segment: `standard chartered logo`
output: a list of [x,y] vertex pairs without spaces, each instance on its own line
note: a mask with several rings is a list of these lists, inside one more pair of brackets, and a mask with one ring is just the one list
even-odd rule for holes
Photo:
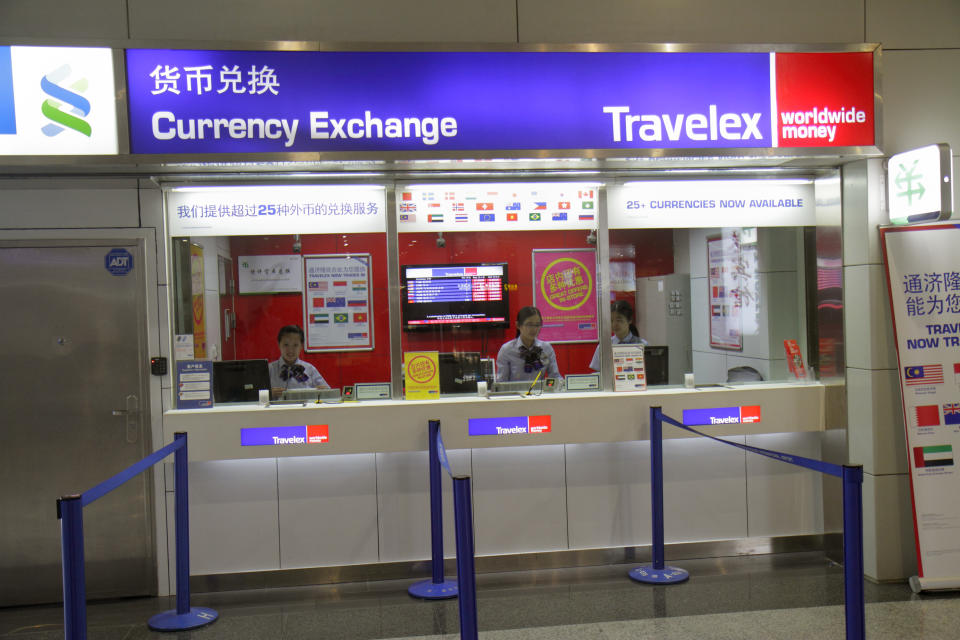
[[41,112],[51,122],[40,128],[47,137],[57,136],[68,128],[90,138],[92,132],[90,124],[84,119],[90,112],[91,106],[89,101],[80,94],[87,91],[89,84],[87,78],[80,78],[65,87],[65,81],[70,77],[72,70],[70,64],[65,64],[41,78],[41,89],[49,97],[42,102]]

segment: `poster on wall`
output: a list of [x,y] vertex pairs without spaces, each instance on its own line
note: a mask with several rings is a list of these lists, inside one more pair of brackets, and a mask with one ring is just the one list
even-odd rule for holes
[[283,293],[299,293],[303,290],[302,279],[302,257],[298,255],[257,255],[255,256],[240,256],[238,264],[238,286],[240,294]]
[[534,292],[534,304],[541,312],[543,324],[539,339],[553,343],[595,342],[599,340],[598,326],[597,281],[597,258],[595,249],[536,249],[532,253]]
[[360,350],[372,350],[374,345],[373,330],[372,301],[370,289],[371,254],[337,254],[333,255],[308,255],[303,257],[304,291],[304,324],[306,336],[305,351],[318,352]]
[[708,306],[711,348],[743,351],[743,335],[756,335],[759,331],[759,291],[757,237],[757,228],[732,228],[707,238]]
[[956,453],[960,451],[960,266],[956,258],[956,248],[960,240],[960,228],[954,225],[932,224],[928,226],[881,228],[881,234],[894,327],[912,493],[912,500],[919,575],[910,581],[921,589],[960,588],[960,502],[960,475],[957,471]]
[[207,354],[205,318],[203,247],[191,243],[190,248],[191,287],[191,296],[193,327],[193,358],[198,359],[205,359]]

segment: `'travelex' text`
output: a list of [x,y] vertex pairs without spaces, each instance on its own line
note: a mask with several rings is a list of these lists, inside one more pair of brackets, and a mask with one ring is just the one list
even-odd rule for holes
[[762,113],[718,113],[717,105],[708,106],[708,113],[674,114],[631,114],[628,106],[604,106],[603,112],[611,115],[613,142],[633,142],[635,137],[641,142],[661,142],[665,140],[678,141],[682,138],[694,141],[743,140],[763,140],[758,126]]

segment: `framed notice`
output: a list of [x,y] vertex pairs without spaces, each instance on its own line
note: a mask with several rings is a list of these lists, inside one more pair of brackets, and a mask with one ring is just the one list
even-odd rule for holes
[[539,336],[541,340],[553,343],[596,342],[599,338],[598,328],[597,277],[597,258],[595,249],[538,249],[533,251],[534,305],[540,310],[543,320],[543,327]]
[[240,294],[285,293],[299,293],[303,290],[302,256],[295,255],[270,255],[240,256],[238,263],[238,285]]
[[917,590],[960,588],[960,500],[960,476],[957,457],[960,452],[960,266],[956,258],[956,248],[960,240],[960,228],[954,225],[935,224],[913,227],[889,227],[881,229],[898,362],[918,559],[918,576],[910,581]]
[[708,305],[710,336],[710,347],[717,349],[743,351],[743,304],[746,297],[752,297],[756,287],[754,280],[745,268],[742,253],[742,235],[740,229],[729,229],[718,235],[707,237]]
[[304,324],[306,336],[305,351],[310,352],[361,350],[372,350],[374,346],[370,282],[371,254],[337,254],[333,255],[308,255],[303,257],[304,300]]

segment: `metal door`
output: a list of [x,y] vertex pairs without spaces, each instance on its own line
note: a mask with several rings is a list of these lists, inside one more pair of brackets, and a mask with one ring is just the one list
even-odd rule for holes
[[[0,501],[0,607],[62,600],[59,531],[55,502],[60,495],[83,492],[149,453],[146,316],[143,250],[136,240],[124,244],[16,243],[0,243]],[[156,591],[152,488],[149,473],[141,475],[84,509],[87,591],[93,598],[149,594]]]

